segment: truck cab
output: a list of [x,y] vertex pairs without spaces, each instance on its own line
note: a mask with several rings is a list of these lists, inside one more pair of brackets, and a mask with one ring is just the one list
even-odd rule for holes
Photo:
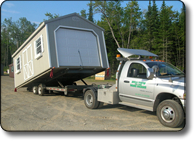
[[[161,97],[173,97],[180,103],[182,107],[185,107],[184,96],[184,73],[179,70],[170,64],[168,63],[157,60],[135,60],[131,61],[127,61],[124,65],[121,73],[119,79],[119,87],[118,89],[119,93],[119,97],[122,102],[127,102],[136,104],[144,106],[143,108],[147,110],[154,111],[156,110],[156,105],[154,105],[159,95],[164,95]],[[152,67],[158,67],[156,71],[152,77],[148,78],[148,74],[151,74],[150,69],[154,68]],[[164,96],[167,95],[168,93],[168,96]]]
[[[111,87],[105,86],[97,88],[93,92],[95,96],[91,101],[94,105],[95,102],[97,105],[92,108],[97,108],[99,104],[103,102],[111,104],[120,104],[156,112],[159,120],[163,125],[170,127],[178,127],[183,123],[185,115],[186,96],[185,87],[184,77],[184,73],[177,68],[172,65],[161,60],[158,60],[158,56],[154,54],[144,50],[127,49],[123,48],[119,48],[118,50],[122,55],[124,57],[117,56],[117,60],[120,61],[116,75],[116,84]],[[87,94],[84,96],[86,107],[90,108],[87,104]],[[135,55],[139,57],[133,58],[129,57]],[[96,99],[97,103],[94,100]]]

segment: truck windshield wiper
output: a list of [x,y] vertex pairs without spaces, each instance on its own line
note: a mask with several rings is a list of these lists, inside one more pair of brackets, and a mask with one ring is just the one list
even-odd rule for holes
[[177,73],[179,74],[174,74],[177,75],[184,75],[184,73]]
[[180,73],[182,74],[176,74],[176,76],[180,77],[184,77],[184,74]]

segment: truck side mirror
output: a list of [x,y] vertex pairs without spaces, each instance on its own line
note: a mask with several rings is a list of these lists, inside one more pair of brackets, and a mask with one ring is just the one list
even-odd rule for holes
[[155,74],[156,73],[159,71],[159,67],[156,65],[155,64],[152,68]]
[[146,75],[147,79],[153,79],[154,77],[154,73],[155,75],[154,70],[153,68],[148,68],[147,70],[147,74]]

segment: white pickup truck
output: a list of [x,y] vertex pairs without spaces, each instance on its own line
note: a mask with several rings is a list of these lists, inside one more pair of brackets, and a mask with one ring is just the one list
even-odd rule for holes
[[[122,48],[117,49],[122,55],[123,57],[116,56],[120,63],[116,75],[116,82],[113,86],[105,85],[96,86],[88,87],[84,89],[84,102],[87,108],[93,109],[101,107],[103,103],[114,104],[120,104],[156,112],[159,120],[164,126],[173,127],[177,127],[181,125],[184,121],[185,115],[186,92],[184,78],[184,73],[172,65],[161,60],[157,60],[157,55],[156,55],[145,50],[128,49]],[[129,57],[134,55],[139,57],[135,58],[131,58]]]

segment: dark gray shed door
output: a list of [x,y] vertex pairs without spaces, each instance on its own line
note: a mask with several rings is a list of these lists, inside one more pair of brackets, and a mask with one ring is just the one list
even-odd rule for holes
[[59,66],[100,66],[100,60],[98,43],[97,38],[92,31],[88,31],[76,29],[59,28],[56,32],[56,42],[58,58],[58,62]]

